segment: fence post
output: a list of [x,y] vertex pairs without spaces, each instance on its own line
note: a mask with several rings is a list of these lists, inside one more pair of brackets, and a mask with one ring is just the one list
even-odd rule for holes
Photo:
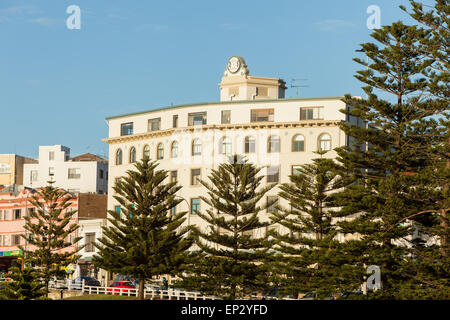
[[82,293],[84,293],[85,287],[85,281],[86,280],[82,279],[81,284],[81,289]]

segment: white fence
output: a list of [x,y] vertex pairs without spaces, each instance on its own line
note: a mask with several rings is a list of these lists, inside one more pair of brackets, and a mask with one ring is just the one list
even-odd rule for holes
[[[128,296],[137,296],[138,292],[138,288],[123,288],[111,287],[91,286],[85,285],[85,280],[79,281],[67,279],[63,280],[52,281],[48,284],[50,288],[60,290],[79,290],[85,294],[100,294]],[[176,289],[170,289],[164,290],[158,289],[144,288],[144,298],[175,300],[215,300],[219,298],[212,296],[205,296],[198,292],[192,292]],[[256,300],[264,299],[271,300],[277,300],[280,298],[264,296],[264,297],[252,295],[249,299]],[[10,278],[0,278],[0,283],[10,281]],[[284,298],[284,300],[297,300],[295,299],[288,299]]]
[[[216,298],[212,296],[204,296],[197,292],[190,292],[173,289],[163,290],[146,289],[144,291],[144,298],[158,299],[179,300],[215,300]],[[110,294],[126,296],[137,296],[138,293],[138,289],[124,288],[105,287],[93,286],[83,286],[82,292],[88,294]]]
[[[137,296],[138,292],[138,288],[121,288],[113,287],[91,286],[85,285],[85,281],[76,281],[68,279],[66,281],[62,280],[55,281],[52,287],[56,289],[79,290],[86,294],[105,294],[127,296]],[[144,291],[144,298],[176,300],[213,300],[218,298],[211,296],[204,296],[197,292],[191,292],[175,289],[166,289],[168,290],[145,288]]]

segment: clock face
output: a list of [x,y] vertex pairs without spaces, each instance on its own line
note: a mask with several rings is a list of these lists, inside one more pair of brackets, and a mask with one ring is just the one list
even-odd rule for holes
[[228,70],[232,73],[234,73],[238,71],[240,67],[240,60],[236,57],[231,57],[228,63]]

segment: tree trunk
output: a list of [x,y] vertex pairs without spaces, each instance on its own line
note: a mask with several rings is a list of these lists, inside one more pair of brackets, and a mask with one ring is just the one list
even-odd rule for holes
[[[449,250],[448,246],[449,244],[449,240],[447,234],[448,227],[447,216],[448,201],[444,201],[443,203],[443,207],[441,210],[441,226],[442,226],[444,230],[444,234],[442,235],[440,243],[441,247],[441,254],[445,257],[449,256],[448,255]],[[444,187],[444,195],[447,194],[447,191],[449,187],[449,183],[446,183]],[[450,160],[447,160],[446,163],[446,168],[450,168]],[[450,144],[450,137],[446,143]],[[448,159],[449,154],[447,154],[447,159]]]
[[143,278],[139,279],[139,285],[138,296],[138,300],[144,300],[144,295],[145,283],[145,279],[141,279]]
[[447,220],[446,209],[444,208],[445,209],[441,209],[441,226],[443,227],[445,234],[443,234],[440,241],[441,253],[445,258],[446,256],[447,258],[449,249],[448,248],[449,243],[447,234],[446,233],[448,229],[448,224]]

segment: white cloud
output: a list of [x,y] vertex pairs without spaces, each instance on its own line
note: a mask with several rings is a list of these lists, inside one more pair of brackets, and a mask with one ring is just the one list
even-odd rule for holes
[[28,5],[24,5],[22,6],[14,6],[6,8],[0,8],[0,22],[22,21],[26,21],[48,26],[52,23],[57,21],[59,19],[44,18],[46,17],[36,18],[31,17],[39,15],[45,12],[34,6]]
[[34,6],[14,6],[12,7],[7,8],[3,9],[0,9],[0,14],[8,15],[26,13],[34,12],[35,8]]
[[139,31],[147,31],[149,30],[155,32],[171,32],[175,30],[171,27],[171,26],[163,24],[144,24],[139,26],[134,30]]
[[319,21],[313,24],[316,26],[322,31],[328,32],[333,31],[338,31],[347,28],[352,28],[357,26],[352,22],[344,20],[336,19],[327,19],[329,20],[325,20]]
[[64,19],[49,18],[41,17],[39,18],[37,18],[28,20],[29,22],[37,24],[43,26],[50,26],[54,24],[59,22],[62,23],[64,22]]

